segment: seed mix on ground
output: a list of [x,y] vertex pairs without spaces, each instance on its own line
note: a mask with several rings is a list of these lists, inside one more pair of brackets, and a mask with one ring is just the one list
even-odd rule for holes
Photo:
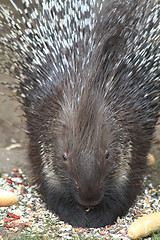
[[[53,213],[46,209],[45,205],[37,191],[37,186],[33,184],[33,180],[26,177],[20,169],[13,169],[13,171],[10,175],[6,174],[2,174],[0,178],[0,188],[5,190],[14,192],[18,195],[19,199],[18,203],[9,207],[0,207],[0,227],[6,228],[8,232],[19,232],[23,237],[23,234],[30,236],[30,240],[37,236],[41,237],[39,239],[106,239],[104,240],[113,239],[122,239],[126,240],[130,238],[127,237],[127,230],[130,224],[136,219],[141,216],[154,212],[160,211],[160,185],[156,190],[150,183],[145,186],[145,190],[143,195],[139,196],[136,203],[133,207],[129,209],[128,214],[122,218],[118,218],[116,223],[113,225],[100,228],[92,228],[88,229],[80,228],[74,228],[70,225],[66,224],[62,221]],[[5,236],[0,234],[0,239],[5,239]],[[151,240],[151,237],[146,238]],[[145,183],[149,181],[145,181]]]

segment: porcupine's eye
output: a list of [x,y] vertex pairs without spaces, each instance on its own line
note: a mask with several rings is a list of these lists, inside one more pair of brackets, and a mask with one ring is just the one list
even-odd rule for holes
[[105,158],[108,159],[109,157],[109,151],[107,149],[105,153]]
[[67,155],[65,152],[63,155],[63,160],[66,161],[68,160]]

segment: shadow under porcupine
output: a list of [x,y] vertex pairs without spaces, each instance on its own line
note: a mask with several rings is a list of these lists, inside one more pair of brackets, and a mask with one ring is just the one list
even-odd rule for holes
[[1,58],[6,60],[0,62],[1,71],[6,72],[18,79],[17,83],[18,93],[17,97],[22,103],[22,107],[26,118],[28,135],[30,140],[29,147],[29,155],[35,176],[37,176],[40,189],[48,208],[55,211],[61,219],[75,226],[88,227],[98,227],[113,223],[118,217],[125,214],[140,192],[147,155],[149,151],[160,109],[159,101],[160,81],[160,0],[149,0],[99,1],[91,0],[85,1],[79,0],[75,1],[67,0],[35,1],[22,0],[24,9],[18,8],[12,0],[10,0],[19,16],[17,20],[6,7],[1,6],[0,15],[1,40],[0,44]]

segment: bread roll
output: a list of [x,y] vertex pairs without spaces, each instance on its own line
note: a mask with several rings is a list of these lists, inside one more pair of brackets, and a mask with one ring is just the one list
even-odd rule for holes
[[159,230],[160,228],[160,212],[155,212],[157,213],[152,213],[148,215],[141,217],[131,224],[128,230],[128,237],[132,239],[136,239],[140,237],[145,237],[154,232]]
[[152,168],[156,166],[156,164],[155,159],[153,155],[149,153],[147,157],[147,166],[148,168]]
[[0,207],[6,207],[16,203],[18,201],[18,197],[15,193],[3,190],[4,189],[0,189]]

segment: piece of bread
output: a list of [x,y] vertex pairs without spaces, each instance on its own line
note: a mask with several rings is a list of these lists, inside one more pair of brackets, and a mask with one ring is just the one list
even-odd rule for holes
[[18,197],[15,193],[8,191],[6,191],[2,189],[0,189],[0,207],[6,207],[16,203],[18,201]]
[[148,215],[141,217],[131,224],[129,228],[128,229],[128,237],[132,239],[136,239],[140,237],[145,237],[154,232],[160,230],[160,212],[155,212],[157,213],[152,213]]
[[152,168],[156,166],[156,164],[155,159],[153,155],[149,153],[147,157],[147,166],[148,168]]

